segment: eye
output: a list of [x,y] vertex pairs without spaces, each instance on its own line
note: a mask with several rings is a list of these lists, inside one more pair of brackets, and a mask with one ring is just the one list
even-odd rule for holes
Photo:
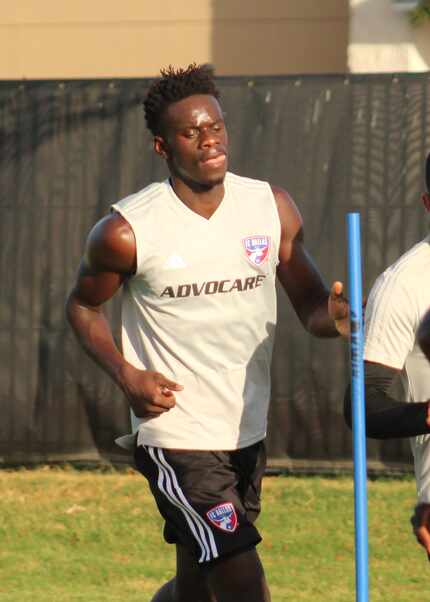
[[187,138],[191,139],[196,137],[198,133],[196,129],[195,128],[191,128],[184,131],[184,136]]

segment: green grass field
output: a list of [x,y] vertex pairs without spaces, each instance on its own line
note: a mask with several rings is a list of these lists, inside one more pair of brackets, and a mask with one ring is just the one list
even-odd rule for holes
[[[108,472],[45,468],[34,470],[0,471],[0,602],[148,602],[157,586],[172,575],[174,568],[174,550],[161,541],[161,524],[144,479],[133,471]],[[351,602],[355,601],[353,498],[353,483],[351,478],[290,477],[265,477],[263,492],[263,512],[258,524],[264,539],[259,550],[265,566],[274,602]],[[415,487],[412,478],[369,481],[369,541],[371,602],[422,602],[426,600],[430,567],[425,554],[411,535],[409,517],[415,498]]]

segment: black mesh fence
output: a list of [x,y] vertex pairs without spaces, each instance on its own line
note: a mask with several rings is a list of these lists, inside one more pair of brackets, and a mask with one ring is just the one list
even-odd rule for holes
[[[57,461],[130,462],[112,440],[129,429],[128,408],[119,390],[81,350],[65,321],[64,302],[74,278],[85,240],[92,225],[107,212],[111,203],[166,175],[163,163],[154,156],[140,105],[150,80],[0,81],[0,465]],[[430,149],[430,74],[401,75],[222,78],[218,80],[230,135],[232,172],[276,183],[290,191],[304,218],[306,244],[328,283],[336,279],[346,280],[346,213],[352,210],[361,212],[365,291],[379,273],[429,230],[420,204],[425,153]],[[351,469],[352,436],[342,421],[342,398],[349,376],[349,350],[341,340],[318,340],[309,336],[300,325],[283,292],[279,290],[279,320],[273,365],[273,386],[269,425],[268,446],[271,467],[312,472]],[[412,469],[408,441],[368,442],[369,470],[383,472]],[[118,334],[119,299],[113,299],[107,310]]]

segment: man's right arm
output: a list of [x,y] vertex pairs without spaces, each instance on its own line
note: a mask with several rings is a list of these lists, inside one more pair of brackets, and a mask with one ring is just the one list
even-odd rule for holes
[[114,214],[103,219],[94,226],[87,240],[85,251],[80,264],[77,278],[67,300],[66,307],[67,318],[83,348],[116,382],[120,385],[120,373],[125,364],[124,358],[115,345],[110,326],[102,310],[103,304],[113,297],[124,281],[133,271],[135,245],[131,234],[121,217]]
[[116,346],[110,326],[103,312],[103,304],[113,297],[125,280],[134,274],[136,267],[136,245],[133,232],[126,220],[116,213],[112,213],[96,224],[89,235],[75,284],[67,299],[66,310],[67,318],[83,348],[111,377],[124,392],[136,416],[141,417],[152,417],[168,410],[175,405],[174,391],[182,390],[181,386],[155,371],[139,370],[127,362]]

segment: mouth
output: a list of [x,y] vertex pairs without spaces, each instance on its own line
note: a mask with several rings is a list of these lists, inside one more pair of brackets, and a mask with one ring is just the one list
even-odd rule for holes
[[212,154],[204,157],[200,162],[203,166],[208,167],[221,167],[226,161],[226,154],[224,153],[214,153]]

